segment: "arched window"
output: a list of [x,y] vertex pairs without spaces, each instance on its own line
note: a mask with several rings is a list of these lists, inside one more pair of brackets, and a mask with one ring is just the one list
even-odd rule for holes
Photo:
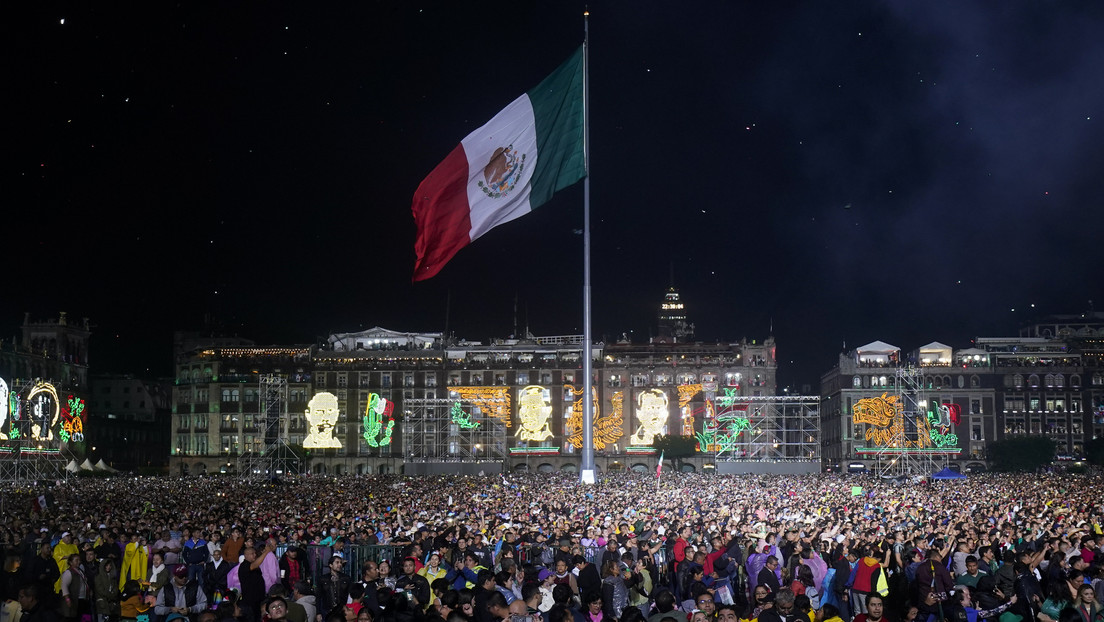
[[862,378],[859,376],[854,376],[852,382],[853,388],[857,388],[855,389],[861,388],[862,384]]
[[883,387],[883,388],[887,387],[887,377],[885,376],[880,376],[879,379],[879,386]]
[[957,382],[958,388],[964,388],[965,384],[965,380],[964,376],[959,375],[958,377],[957,375]]
[[972,375],[970,378],[970,388],[980,388],[980,378],[976,375]]
[[944,377],[943,375],[943,381],[942,385],[944,389],[945,388],[950,389],[952,386],[951,382],[951,378],[949,375],[945,375]]
[[1058,388],[1064,388],[1065,384],[1064,375],[1059,373],[1054,375],[1053,380],[1054,378],[1054,386]]
[[1022,388],[1024,384],[1024,379],[1022,374],[1015,374],[1013,377],[1012,383],[1015,388]]
[[1054,376],[1051,374],[1046,374],[1044,378],[1045,386],[1051,388],[1055,386]]
[[1080,375],[1076,374],[1071,375],[1070,386],[1074,388],[1080,388],[1081,384],[1081,380]]
[[1036,374],[1031,374],[1028,379],[1028,386],[1032,388],[1038,388],[1040,383],[1039,380],[1039,376]]

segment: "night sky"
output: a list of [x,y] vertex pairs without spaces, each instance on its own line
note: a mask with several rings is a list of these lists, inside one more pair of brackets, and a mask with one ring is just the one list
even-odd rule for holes
[[[483,340],[526,330],[538,335],[582,333],[582,181],[526,217],[495,229],[459,253],[438,277],[412,285],[414,225],[409,206],[417,184],[462,138],[564,61],[583,40],[582,5],[563,2],[148,3],[26,2],[9,5],[3,30],[8,43],[4,239],[7,275],[0,334],[10,340],[24,316],[53,317],[59,310],[94,321],[93,371],[170,374],[172,330],[209,327],[268,343],[311,343],[327,334],[379,326],[402,331],[439,331]],[[1020,324],[1045,315],[1104,308],[1101,199],[1104,188],[1104,2],[975,2],[593,2],[591,6],[592,231],[595,335],[644,341],[653,333],[657,306],[673,276],[703,341],[777,338],[782,383],[815,383],[840,352],[879,338],[909,350],[934,340],[965,348],[973,337],[1014,334]]]

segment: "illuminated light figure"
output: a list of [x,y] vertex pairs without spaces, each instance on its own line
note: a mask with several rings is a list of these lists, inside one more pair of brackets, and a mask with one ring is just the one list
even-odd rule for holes
[[[367,407],[363,419],[363,437],[368,444],[373,447],[386,446],[390,444],[395,421],[392,415],[394,403],[374,393],[370,393]],[[382,423],[385,417],[387,420],[386,424]]]
[[4,428],[8,421],[9,407],[9,397],[10,391],[7,382],[2,378],[0,378],[0,440],[8,440],[8,435],[4,432]]
[[543,387],[534,385],[523,388],[518,398],[520,427],[515,436],[524,441],[543,441],[553,436],[549,424],[552,408],[549,402],[548,391]]
[[[682,412],[682,435],[687,436],[691,436],[695,435],[695,419],[694,415],[697,411],[690,409],[688,405],[694,396],[702,390],[702,384],[692,384],[688,385],[680,385],[677,387],[679,395],[679,406]],[[711,405],[706,407],[711,408]]]
[[903,406],[898,400],[898,396],[883,393],[881,397],[860,399],[853,407],[853,422],[858,423],[863,423],[880,427],[884,427],[888,425],[899,416],[903,414]]
[[489,417],[497,419],[508,427],[512,426],[511,413],[511,401],[509,392],[503,387],[451,387],[449,391],[456,392],[461,399],[479,407],[482,413]]
[[480,427],[480,423],[474,420],[473,415],[464,411],[460,401],[454,403],[450,410],[451,421],[463,429],[472,429]]
[[67,404],[61,408],[61,416],[62,424],[59,433],[60,438],[64,442],[72,442],[77,443],[84,442],[83,427],[85,403],[82,399],[69,395],[67,400]]
[[27,400],[32,406],[31,435],[32,440],[54,440],[54,428],[57,424],[60,416],[59,400],[56,389],[51,384],[44,382],[38,382],[28,395]]
[[641,392],[637,397],[636,417],[639,423],[638,430],[630,437],[630,444],[649,446],[654,442],[654,437],[664,433],[669,415],[668,407],[669,403],[668,395],[656,388]]
[[[601,415],[597,388],[592,386],[593,414],[592,437],[594,448],[600,450],[620,439],[624,435],[623,426],[623,392],[618,391],[611,397],[612,411],[605,416]],[[565,385],[565,389],[571,390],[573,394],[579,396],[573,403],[572,412],[565,422],[566,434],[568,443],[577,449],[582,449],[582,427],[583,419],[582,414],[583,392],[581,387],[577,388],[571,385]]]
[[927,417],[929,428],[936,428],[936,430],[927,429],[927,435],[932,445],[939,447],[956,447],[958,442],[957,435],[952,432],[952,423],[959,418],[960,407],[956,404],[934,404],[934,411],[928,410]]
[[318,449],[341,448],[341,443],[334,435],[334,429],[340,415],[337,398],[333,393],[322,392],[314,395],[309,402],[305,415],[309,425],[310,433],[303,441],[303,447],[307,449]]
[[19,398],[18,392],[12,391],[8,394],[7,402],[8,406],[7,414],[10,422],[9,427],[10,428],[9,435],[10,439],[17,439],[21,437],[20,425],[22,410],[22,404]]

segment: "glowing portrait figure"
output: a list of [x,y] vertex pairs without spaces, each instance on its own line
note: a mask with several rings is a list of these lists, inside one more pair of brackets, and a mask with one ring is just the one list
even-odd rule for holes
[[552,410],[547,394],[547,390],[540,386],[528,386],[521,390],[518,400],[520,426],[518,432],[514,435],[523,441],[543,441],[553,436],[549,426],[549,421]]
[[36,440],[54,440],[54,429],[57,425],[60,413],[60,407],[56,389],[50,383],[38,382],[29,394],[27,400],[31,407],[31,439]]
[[334,435],[334,428],[339,417],[338,401],[335,395],[327,392],[322,392],[314,395],[309,402],[305,415],[308,422],[310,434],[303,440],[303,447],[309,449],[341,448],[341,443]]
[[667,394],[655,388],[641,392],[637,397],[637,405],[636,414],[639,425],[638,429],[630,438],[630,445],[643,445],[648,446],[652,444],[655,436],[663,433],[666,426],[669,414],[668,409],[669,402]]
[[0,377],[0,440],[8,440],[8,435],[3,431],[8,421],[9,407],[9,388],[6,381]]

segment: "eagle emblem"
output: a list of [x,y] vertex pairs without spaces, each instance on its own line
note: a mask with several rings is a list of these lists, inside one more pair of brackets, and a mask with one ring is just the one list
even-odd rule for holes
[[477,183],[480,189],[489,197],[494,199],[505,197],[514,189],[524,170],[526,155],[515,150],[512,145],[505,147],[500,147],[495,150],[483,171],[484,180]]

